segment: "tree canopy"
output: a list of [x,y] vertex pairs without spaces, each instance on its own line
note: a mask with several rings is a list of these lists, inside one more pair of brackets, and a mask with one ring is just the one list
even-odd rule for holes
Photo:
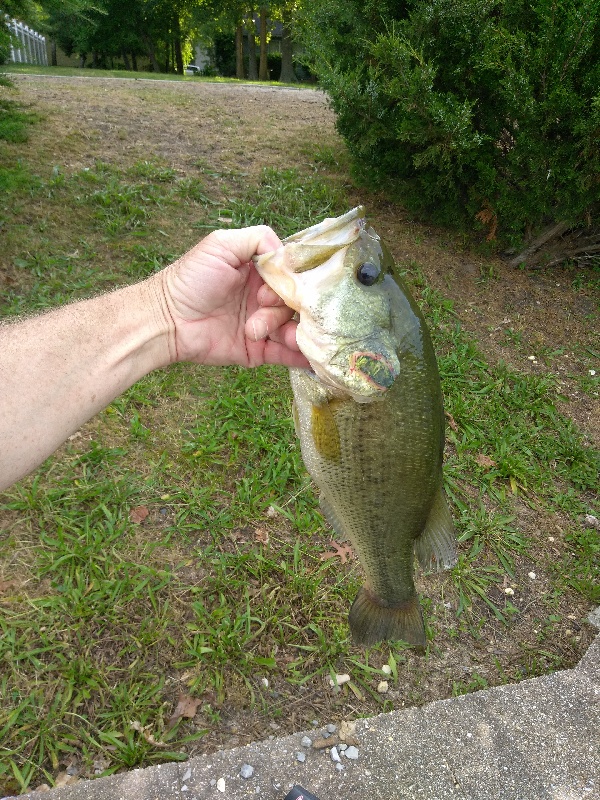
[[464,220],[481,225],[489,238],[516,243],[557,222],[563,226],[599,224],[600,194],[600,6],[597,0],[362,0],[312,0],[302,11],[303,43],[337,114],[337,124],[353,156],[356,171],[372,184],[383,187],[416,210],[444,221]]

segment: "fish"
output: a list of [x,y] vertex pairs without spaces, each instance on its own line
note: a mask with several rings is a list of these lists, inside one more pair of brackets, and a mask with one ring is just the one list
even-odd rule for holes
[[309,369],[290,368],[294,422],[305,467],[319,490],[321,511],[339,538],[350,542],[367,577],[349,611],[349,627],[355,644],[370,646],[385,640],[402,640],[420,649],[426,645],[425,623],[414,583],[414,554],[426,570],[448,569],[456,563],[455,529],[443,490],[442,464],[445,435],[445,422],[439,373],[431,337],[421,312],[398,271],[390,251],[366,219],[362,205],[341,216],[327,219],[284,239],[281,248],[253,259],[260,276],[297,314],[296,343],[311,365]]

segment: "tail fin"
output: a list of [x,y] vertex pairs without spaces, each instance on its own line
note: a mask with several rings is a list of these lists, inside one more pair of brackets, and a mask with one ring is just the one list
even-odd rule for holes
[[365,587],[361,588],[349,612],[349,623],[354,642],[364,646],[373,645],[384,640],[398,641],[403,640],[416,647],[424,647],[426,643],[424,624],[417,594],[400,605],[393,607],[387,606]]

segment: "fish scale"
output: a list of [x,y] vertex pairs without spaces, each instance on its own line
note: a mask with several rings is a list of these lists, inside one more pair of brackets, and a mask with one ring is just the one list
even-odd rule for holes
[[260,274],[300,316],[296,339],[311,364],[312,370],[290,369],[295,408],[295,422],[305,466],[320,490],[322,511],[339,536],[351,541],[367,578],[350,611],[349,622],[355,642],[368,646],[384,639],[403,639],[421,648],[425,643],[425,628],[413,580],[414,550],[425,567],[440,569],[456,562],[454,527],[442,491],[442,459],[444,440],[443,402],[433,346],[423,316],[397,272],[390,253],[364,219],[361,206],[337,219],[326,220],[285,240],[283,248],[255,260]]

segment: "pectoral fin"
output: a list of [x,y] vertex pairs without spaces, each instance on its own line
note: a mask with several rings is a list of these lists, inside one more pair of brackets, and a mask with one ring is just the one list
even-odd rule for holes
[[340,437],[335,418],[329,402],[319,405],[313,405],[311,417],[311,431],[314,444],[317,451],[323,458],[335,461],[339,461],[341,453],[340,444]]
[[424,532],[415,540],[415,549],[418,560],[424,569],[439,571],[453,567],[457,560],[455,528],[441,486],[434,500]]

